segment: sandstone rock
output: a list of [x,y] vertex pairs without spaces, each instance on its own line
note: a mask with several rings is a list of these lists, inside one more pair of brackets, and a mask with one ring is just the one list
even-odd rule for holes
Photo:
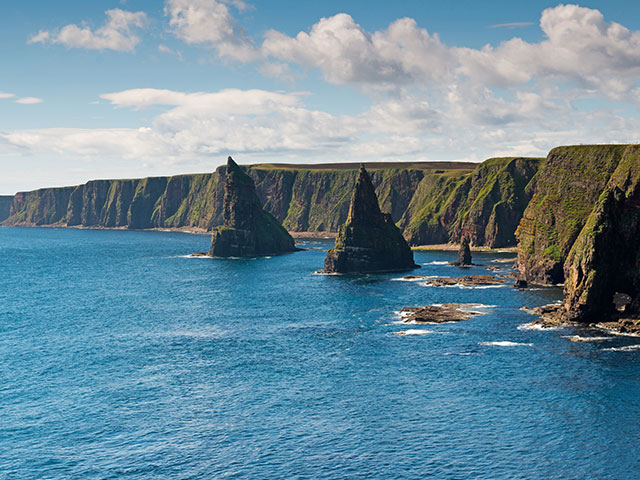
[[269,255],[290,252],[296,250],[294,240],[273,216],[263,210],[255,191],[253,180],[229,156],[227,165],[223,211],[224,224],[215,228],[212,234],[212,240],[209,255],[217,257],[239,257]]
[[368,273],[402,271],[420,268],[413,262],[413,253],[389,214],[385,214],[380,211],[377,197],[369,176],[365,168],[361,166],[357,182],[352,197],[346,223],[340,227],[335,243],[335,247],[328,251],[324,265],[324,272],[329,273]]

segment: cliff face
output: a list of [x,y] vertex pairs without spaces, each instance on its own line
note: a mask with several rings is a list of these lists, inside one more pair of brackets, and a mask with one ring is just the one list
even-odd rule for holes
[[545,163],[535,176],[531,187],[534,193],[525,211],[516,234],[518,238],[518,268],[528,282],[540,284],[555,284],[564,282],[564,264],[571,249],[596,204],[625,155],[635,148],[623,145],[557,147],[550,152]]
[[11,205],[13,201],[14,196],[0,196],[0,222],[6,220],[9,216],[11,208]]
[[351,199],[346,224],[339,227],[338,235],[335,242],[335,247],[328,251],[324,265],[325,272],[332,273],[368,273],[409,270],[416,267],[413,260],[413,254],[398,228],[393,222],[390,214],[383,214],[380,209],[374,187],[368,174],[362,165]]
[[449,241],[459,242],[463,238],[467,238],[475,245],[484,245],[492,247],[502,247],[516,244],[514,232],[531,197],[531,190],[527,188],[533,177],[542,163],[542,159],[518,158],[495,158],[483,162],[469,175],[445,175],[424,178],[400,222],[401,226],[405,228],[405,236],[411,244],[443,243]]
[[[496,159],[480,164],[438,162],[373,164],[367,166],[381,206],[405,231],[405,236],[411,244],[458,241],[464,232],[477,245],[503,246],[514,243],[513,233],[520,217],[521,184],[528,180],[537,167],[539,161],[532,159]],[[126,180],[99,180],[75,187],[55,188],[19,193],[13,199],[10,217],[4,221],[4,225],[46,225],[137,228],[197,228],[207,231],[223,223],[223,207],[225,166],[213,173]],[[328,165],[258,165],[247,168],[263,208],[291,231],[334,232],[346,221],[350,199],[358,172],[353,164],[332,164]],[[509,189],[512,183],[514,194]]]
[[223,214],[224,224],[213,229],[210,256],[229,257],[240,257],[260,255],[269,255],[293,251],[296,249],[294,240],[272,215],[262,209],[261,203],[256,194],[253,180],[229,156],[225,176],[225,184],[223,206]]
[[630,303],[624,307],[624,315],[636,316],[640,314],[640,146],[630,146],[623,151],[621,159],[596,203],[572,247],[564,265],[564,273],[566,277],[564,311],[568,319],[597,322],[608,316],[617,315],[613,301],[615,293],[627,295]]

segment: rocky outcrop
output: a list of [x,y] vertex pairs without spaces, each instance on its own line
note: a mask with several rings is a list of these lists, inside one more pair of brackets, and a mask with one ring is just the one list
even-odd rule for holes
[[229,156],[225,176],[225,184],[223,208],[223,226],[214,227],[209,255],[217,257],[242,257],[278,254],[296,250],[294,239],[289,234],[271,214],[263,210],[255,191],[253,180]]
[[472,266],[472,257],[468,239],[464,236],[461,242],[458,253],[458,259],[455,261],[449,263],[453,266],[468,267]]
[[[493,159],[481,164],[454,162],[374,163],[366,164],[381,205],[405,231],[406,238],[413,244],[459,241],[461,232],[476,232],[470,237],[476,245],[500,246],[513,241],[513,234],[521,212],[512,208],[514,223],[509,215],[501,216],[502,206],[493,214],[493,202],[510,205],[519,197],[518,188],[526,179],[511,172],[521,172],[525,177],[529,170],[537,168],[537,161],[530,159]],[[188,228],[208,231],[223,223],[224,166],[212,173],[125,180],[106,180],[94,181],[75,187],[45,189],[17,194],[14,198],[12,212],[4,225],[44,225],[122,228]],[[289,230],[299,232],[334,232],[346,221],[350,199],[358,172],[353,163],[316,165],[263,164],[249,167],[245,170],[253,180],[261,205]],[[474,207],[465,197],[470,194],[478,200]],[[511,183],[514,187],[514,195],[508,194]],[[490,213],[477,215],[480,210]]]
[[[463,321],[467,320],[481,313],[468,309],[474,308],[476,305],[466,304],[457,304],[447,303],[447,304],[416,307],[404,307],[399,311],[404,323],[433,324],[447,323]],[[401,335],[403,332],[399,332]]]
[[426,285],[431,286],[478,286],[497,285],[506,283],[506,280],[489,275],[470,275],[472,276],[452,277],[442,277],[431,279],[426,282]]
[[366,273],[385,272],[409,270],[417,267],[413,260],[413,253],[389,214],[381,213],[374,187],[364,165],[360,168],[358,179],[351,200],[346,223],[340,226],[334,247],[328,251],[324,265],[324,271],[328,273]]

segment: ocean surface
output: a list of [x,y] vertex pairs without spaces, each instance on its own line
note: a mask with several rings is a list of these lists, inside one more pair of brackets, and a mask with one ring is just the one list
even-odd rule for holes
[[[640,479],[640,360],[639,339],[572,329],[539,331],[525,327],[535,318],[520,309],[559,301],[559,289],[515,290],[508,286],[486,288],[426,287],[422,281],[401,281],[402,274],[351,276],[317,275],[331,241],[304,241],[305,251],[269,258],[247,259],[188,258],[189,253],[208,250],[209,236],[178,233],[24,228],[0,228],[0,479],[190,479],[235,478],[261,479],[416,478],[461,479]],[[405,325],[395,313],[403,307],[447,303],[470,303],[486,314],[455,324]],[[414,258],[424,267],[416,274],[445,276],[488,273],[482,265],[465,271],[445,264],[456,252],[417,252]],[[491,260],[513,258],[513,253],[474,254],[475,263],[511,267]]]

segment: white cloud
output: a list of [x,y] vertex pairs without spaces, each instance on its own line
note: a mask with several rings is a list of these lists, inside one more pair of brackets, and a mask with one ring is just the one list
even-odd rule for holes
[[112,50],[124,52],[133,52],[140,41],[139,37],[134,33],[134,29],[144,27],[147,22],[147,15],[143,12],[132,12],[119,9],[106,10],[107,20],[103,26],[94,31],[88,26],[80,26],[73,24],[67,25],[56,31],[41,31],[29,39],[28,43],[47,43],[60,44],[70,48],[82,48],[92,50]]
[[43,102],[43,99],[35,97],[25,97],[15,100],[15,103],[23,104],[28,105],[34,104],[38,104]]
[[426,30],[418,28],[416,22],[409,18],[400,19],[392,23],[387,30],[369,34],[356,23],[350,15],[342,13],[329,18],[324,18],[314,25],[309,33],[301,32],[293,38],[274,30],[267,32],[262,47],[263,54],[285,61],[298,64],[310,68],[319,68],[330,83],[353,83],[385,88],[415,81],[443,81],[448,77],[451,60],[448,50],[440,41],[437,35],[432,36]]
[[[368,33],[348,15],[343,13],[318,21],[309,32],[300,32],[294,37],[272,30],[267,32],[262,47],[263,54],[280,61],[320,70],[328,82],[339,84],[352,84],[380,89],[392,89],[409,86],[426,86],[447,89],[452,85],[467,82],[486,88],[511,88],[533,83],[541,88],[565,81],[570,88],[595,90],[601,96],[611,99],[637,99],[640,74],[640,31],[631,31],[616,22],[606,22],[600,11],[573,5],[560,5],[542,11],[540,27],[546,38],[538,43],[530,43],[516,37],[495,46],[487,45],[480,49],[451,47],[442,43],[437,35],[418,27],[414,19],[404,18],[392,22],[386,30]],[[493,25],[506,28],[526,26],[528,22]]]
[[6,99],[15,97],[15,94],[3,92],[0,92],[0,99]]
[[243,62],[255,60],[259,55],[251,40],[237,22],[230,12],[227,4],[230,3],[239,9],[245,9],[246,5],[243,1],[205,0],[166,0],[164,14],[170,17],[169,22],[174,34],[179,38],[189,44],[197,44],[207,46],[214,49],[220,57],[224,57]]

